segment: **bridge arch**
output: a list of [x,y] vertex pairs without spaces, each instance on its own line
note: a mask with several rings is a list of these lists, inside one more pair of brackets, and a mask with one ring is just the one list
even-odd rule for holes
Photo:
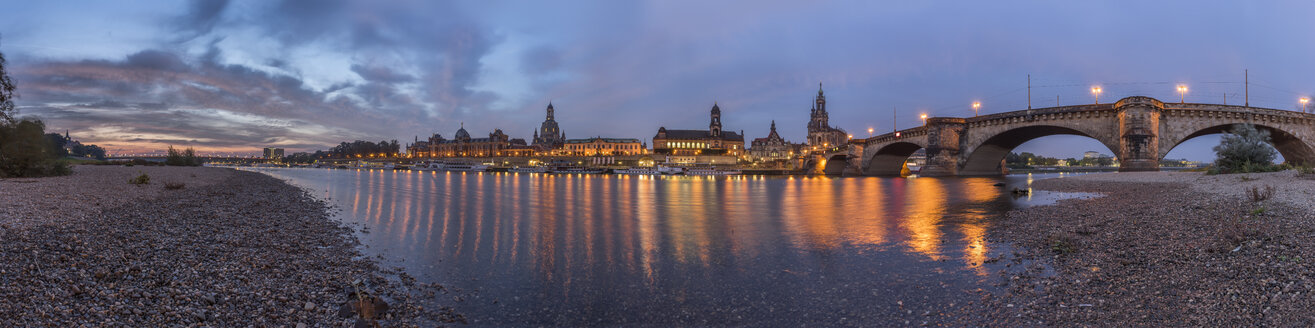
[[1043,137],[1058,135],[1075,135],[1095,139],[1117,156],[1119,147],[1118,140],[1104,140],[1091,134],[1069,127],[1050,125],[1034,125],[1015,128],[990,136],[978,145],[974,145],[958,171],[960,175],[999,175],[1002,171],[1002,162],[1011,151],[1026,142]]
[[[1315,148],[1294,133],[1271,125],[1251,123],[1244,123],[1253,124],[1258,130],[1269,131],[1271,139],[1271,144],[1282,156],[1285,162],[1296,164],[1310,164],[1315,163]],[[1235,124],[1244,124],[1241,122],[1236,123],[1218,124],[1197,129],[1183,136],[1164,140],[1169,147],[1161,147],[1161,153],[1158,159],[1163,160],[1173,149],[1191,139],[1208,135],[1228,133]]]
[[918,150],[924,148],[923,146],[912,142],[894,142],[883,147],[875,151],[864,170],[863,174],[871,176],[899,176],[907,159]]
[[824,158],[824,164],[822,168],[822,173],[829,175],[843,175],[848,165],[848,156],[844,154],[833,154]]

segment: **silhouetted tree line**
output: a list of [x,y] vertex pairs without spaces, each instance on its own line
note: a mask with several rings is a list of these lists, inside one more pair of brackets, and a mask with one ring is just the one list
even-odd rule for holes
[[343,142],[328,151],[329,158],[350,158],[378,156],[397,156],[400,152],[400,145],[397,140],[387,141],[381,141],[377,143],[367,141],[357,140],[351,143]]
[[169,146],[167,152],[165,163],[168,166],[200,166],[203,164],[201,159],[196,156],[193,148],[189,147],[180,152],[172,146]]
[[65,175],[71,173],[67,163],[61,160],[62,155],[55,152],[50,140],[45,136],[44,125],[40,120],[15,120],[14,116],[16,109],[13,100],[18,97],[17,90],[5,68],[6,60],[0,52],[0,177],[23,177]]
[[106,157],[106,151],[102,148],[96,145],[85,145],[79,142],[71,140],[63,135],[56,133],[48,133],[45,135],[52,147],[51,151],[59,157],[70,156],[94,158],[103,161]]
[[[1054,166],[1059,165],[1061,159],[1049,157],[1041,156],[1028,152],[1019,153],[1011,152],[1005,158],[1006,165],[1011,168],[1027,168],[1033,166]],[[1062,159],[1068,166],[1109,166],[1113,165],[1114,161],[1113,157],[1101,156],[1099,157],[1078,159],[1072,158]]]

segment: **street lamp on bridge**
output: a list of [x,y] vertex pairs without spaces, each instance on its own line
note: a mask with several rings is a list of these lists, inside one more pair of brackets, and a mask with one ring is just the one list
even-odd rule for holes
[[869,132],[869,137],[871,137],[874,132],[874,128],[870,127],[867,130],[868,134]]
[[928,115],[924,113],[920,115],[920,119],[924,122],[924,126],[926,123],[926,119],[927,121]]
[[1181,84],[1177,86],[1177,90],[1180,94],[1180,103],[1185,103],[1185,94],[1188,90],[1187,86]]
[[1093,95],[1095,100],[1095,104],[1099,104],[1099,94],[1103,91],[1101,87],[1099,86],[1094,86],[1091,88],[1091,92]]
[[1303,97],[1299,99],[1299,101],[1302,106],[1302,112],[1305,113],[1307,112],[1306,105],[1309,101],[1310,99],[1307,97]]
[[977,101],[975,101],[972,103],[972,107],[974,111],[974,116],[978,116],[979,114],[979,108],[981,107],[981,103]]

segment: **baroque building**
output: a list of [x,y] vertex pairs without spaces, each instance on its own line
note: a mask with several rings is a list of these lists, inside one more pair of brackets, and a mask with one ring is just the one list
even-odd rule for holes
[[660,127],[657,134],[653,138],[653,152],[657,154],[674,155],[718,155],[739,156],[744,154],[744,136],[735,132],[724,131],[721,122],[721,110],[715,103],[711,110],[711,118],[708,130],[669,130],[664,127]]
[[769,136],[762,138],[754,138],[747,153],[753,158],[765,160],[770,160],[787,159],[792,158],[797,147],[784,139],[777,133],[774,119],[771,124]]
[[808,132],[807,141],[808,145],[814,147],[819,150],[837,148],[841,147],[848,142],[848,133],[844,130],[829,125],[829,116],[826,110],[826,102],[821,83],[819,83],[819,89],[810,114],[810,119],[807,130]]
[[609,138],[595,137],[584,139],[572,139],[566,140],[561,152],[563,155],[574,156],[595,156],[618,155],[640,155],[645,153],[646,147],[642,144],[640,140],[632,138]]
[[512,139],[500,129],[496,129],[485,138],[472,138],[463,126],[457,131],[452,139],[447,139],[436,133],[426,140],[421,141],[417,138],[415,142],[407,147],[407,151],[414,158],[476,157],[494,157],[525,156],[532,153],[533,148],[527,145],[524,139]]
[[555,110],[551,102],[547,105],[546,114],[546,119],[534,133],[533,139],[533,145],[541,151],[561,148],[566,140],[564,132],[560,131],[558,124],[554,119]]

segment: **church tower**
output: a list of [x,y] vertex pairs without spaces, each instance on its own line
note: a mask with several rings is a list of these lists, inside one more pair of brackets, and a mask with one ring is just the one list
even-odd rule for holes
[[546,118],[537,131],[533,143],[544,149],[551,149],[560,147],[564,143],[565,139],[564,132],[561,131],[555,119],[555,109],[551,101],[546,108]]
[[715,103],[711,110],[711,120],[709,128],[709,135],[716,137],[722,135],[722,125],[720,120],[721,112],[718,105]]

